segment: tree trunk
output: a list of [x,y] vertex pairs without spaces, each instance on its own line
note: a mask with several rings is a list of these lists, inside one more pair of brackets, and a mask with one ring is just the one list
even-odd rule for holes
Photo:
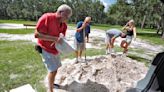
[[162,16],[162,24],[161,22],[162,30],[162,37],[164,40],[164,13]]
[[[164,39],[164,26],[163,24],[162,33],[162,39]],[[164,22],[164,21],[163,20],[163,22]]]
[[141,25],[141,29],[143,29],[145,23],[146,17],[146,16],[145,14]]
[[161,29],[162,31],[161,26],[162,20],[160,19],[156,24],[157,28],[157,32],[156,32],[158,35]]
[[159,34],[160,30],[160,26],[161,25],[157,24],[157,32],[155,33]]
[[[164,13],[161,15],[161,21],[162,33],[162,39],[164,39]],[[162,0],[161,0],[163,3],[162,7],[163,11],[164,11],[163,6],[164,8],[164,1]]]
[[163,40],[164,38],[164,33],[163,31],[162,38]]

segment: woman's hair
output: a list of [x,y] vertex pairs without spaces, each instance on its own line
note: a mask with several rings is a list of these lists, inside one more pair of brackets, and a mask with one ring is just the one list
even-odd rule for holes
[[133,26],[135,26],[134,20],[132,19],[128,21],[130,22],[128,23],[132,23]]
[[131,23],[134,23],[134,20],[132,19],[128,21]]

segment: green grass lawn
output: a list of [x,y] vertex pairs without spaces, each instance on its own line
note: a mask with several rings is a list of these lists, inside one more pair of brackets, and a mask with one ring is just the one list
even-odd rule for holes
[[128,57],[132,59],[137,60],[139,62],[141,62],[145,64],[146,67],[147,65],[147,68],[150,64],[150,62],[148,62],[148,60],[144,58],[139,57],[134,55],[129,54]]
[[164,39],[162,39],[160,35],[156,34],[156,30],[154,29],[142,29],[144,30],[138,29],[137,31],[137,35],[138,37],[151,43],[157,45],[164,45]]
[[0,60],[0,88],[1,92],[7,92],[11,89],[21,86],[25,84],[30,84],[40,92],[45,92],[45,89],[42,82],[41,84],[41,82],[44,78],[46,73],[46,69],[45,69],[40,56],[34,49],[34,44],[31,43],[33,42],[17,41],[0,41],[0,52],[1,50],[0,57],[1,55]]
[[13,34],[29,34],[34,33],[34,29],[0,29],[0,33],[4,33]]
[[105,31],[109,29],[114,28],[121,29],[121,26],[117,25],[104,24],[95,24],[91,26],[91,28],[96,29],[100,29]]
[[21,24],[36,24],[36,21],[31,21],[19,20],[0,20],[0,23],[8,23]]

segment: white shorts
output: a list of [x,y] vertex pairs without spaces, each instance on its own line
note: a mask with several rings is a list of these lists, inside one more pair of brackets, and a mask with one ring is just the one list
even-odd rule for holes
[[48,52],[43,49],[42,50],[42,59],[48,71],[48,72],[52,72],[57,71],[57,69],[61,66],[61,62],[59,54],[57,55],[52,54]]
[[126,37],[126,41],[129,45],[132,41],[132,36],[128,36],[128,34]]

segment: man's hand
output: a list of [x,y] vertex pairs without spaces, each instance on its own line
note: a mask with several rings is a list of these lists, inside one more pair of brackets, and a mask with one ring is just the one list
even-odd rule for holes
[[77,32],[79,32],[86,27],[87,24],[84,22],[81,27],[77,29]]
[[56,42],[56,43],[61,44],[63,39],[60,37],[59,37],[57,41]]
[[56,42],[55,40],[51,45],[51,47],[58,43],[59,44],[63,43],[62,42],[62,40],[59,36]]
[[111,40],[111,48],[114,48],[114,43],[116,38],[114,37],[112,37]]
[[81,27],[83,29],[88,25],[86,24],[88,23],[84,22]]
[[60,33],[58,38],[56,42],[57,43],[61,44],[64,37],[65,36],[61,33]]
[[51,45],[52,46],[54,46],[55,43],[57,43],[61,44],[63,40],[64,36],[62,33],[60,33],[58,38],[56,38],[58,39],[54,41]]
[[114,46],[115,45],[111,44],[111,48],[114,48]]

